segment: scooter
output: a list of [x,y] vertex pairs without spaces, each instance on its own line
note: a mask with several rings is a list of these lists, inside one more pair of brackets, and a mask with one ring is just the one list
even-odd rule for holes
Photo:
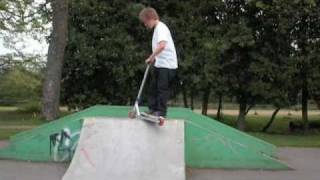
[[142,120],[158,124],[159,126],[163,126],[165,121],[165,118],[160,116],[156,116],[142,112],[140,111],[139,106],[140,99],[146,82],[150,69],[151,64],[148,64],[144,73],[143,79],[139,89],[138,95],[137,96],[132,110],[128,113],[128,117],[132,119],[136,118]]

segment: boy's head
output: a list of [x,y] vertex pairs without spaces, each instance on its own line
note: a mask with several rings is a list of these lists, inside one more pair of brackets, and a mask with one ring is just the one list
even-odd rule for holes
[[154,28],[154,27],[158,21],[159,19],[159,17],[155,9],[150,7],[149,7],[142,9],[139,15],[139,17],[141,21],[142,22],[143,22],[146,27],[150,29]]

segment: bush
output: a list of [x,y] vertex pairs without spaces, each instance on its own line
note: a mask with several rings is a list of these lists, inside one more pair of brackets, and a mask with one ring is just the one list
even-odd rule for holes
[[35,101],[37,101],[33,99],[39,99],[41,94],[41,80],[39,75],[25,70],[20,68],[15,68],[2,75],[0,75],[0,94],[1,100],[9,102],[16,102]]
[[31,113],[40,113],[41,109],[41,103],[37,101],[30,101],[32,102],[27,102],[20,105],[18,105],[18,111],[22,112]]

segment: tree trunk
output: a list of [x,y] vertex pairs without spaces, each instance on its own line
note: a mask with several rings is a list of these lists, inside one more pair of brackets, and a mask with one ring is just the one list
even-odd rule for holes
[[193,90],[191,90],[190,99],[190,106],[191,110],[194,110],[194,94]]
[[239,107],[239,113],[237,121],[237,128],[240,130],[244,131],[246,127],[245,120],[246,113],[247,107],[247,103],[245,102],[240,102]]
[[219,94],[219,103],[218,101],[219,105],[218,103],[217,116],[217,120],[221,120],[221,116],[222,104],[222,96],[223,98],[222,94]]
[[184,84],[182,84],[182,91],[183,99],[184,107],[187,108],[189,107],[188,104],[187,92],[186,88]]
[[59,114],[60,92],[60,85],[65,49],[67,43],[68,23],[68,7],[67,0],[56,0],[52,2],[53,16],[53,21],[52,23],[53,29],[50,42],[48,51],[47,68],[46,73],[44,79],[42,97],[42,114],[46,120],[52,120],[56,118]]
[[203,115],[207,115],[208,106],[209,100],[211,89],[209,88],[207,88],[204,92],[202,99],[202,113]]
[[309,128],[308,117],[308,93],[307,82],[305,82],[303,83],[302,94],[302,119],[303,123],[304,133],[308,133],[307,132]]
[[269,121],[266,125],[262,130],[262,132],[266,132],[271,126],[277,114],[281,108],[276,108],[271,117]]
[[246,116],[248,114],[251,109],[256,105],[254,104],[250,104],[248,108],[246,109],[245,114]]
[[318,94],[313,95],[313,98],[317,105],[318,109],[320,109],[320,94],[316,93]]

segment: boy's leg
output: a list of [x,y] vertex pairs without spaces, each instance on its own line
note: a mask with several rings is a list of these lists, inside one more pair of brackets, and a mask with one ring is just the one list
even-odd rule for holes
[[175,75],[175,70],[168,69],[164,68],[159,68],[157,89],[158,105],[157,110],[159,111],[159,115],[162,116],[166,116],[167,110],[167,101],[169,100],[170,94],[171,85]]
[[149,92],[148,103],[149,113],[152,113],[158,110],[157,108],[158,104],[157,95],[157,89],[158,73],[158,69],[154,67],[153,66],[150,75],[150,85]]

